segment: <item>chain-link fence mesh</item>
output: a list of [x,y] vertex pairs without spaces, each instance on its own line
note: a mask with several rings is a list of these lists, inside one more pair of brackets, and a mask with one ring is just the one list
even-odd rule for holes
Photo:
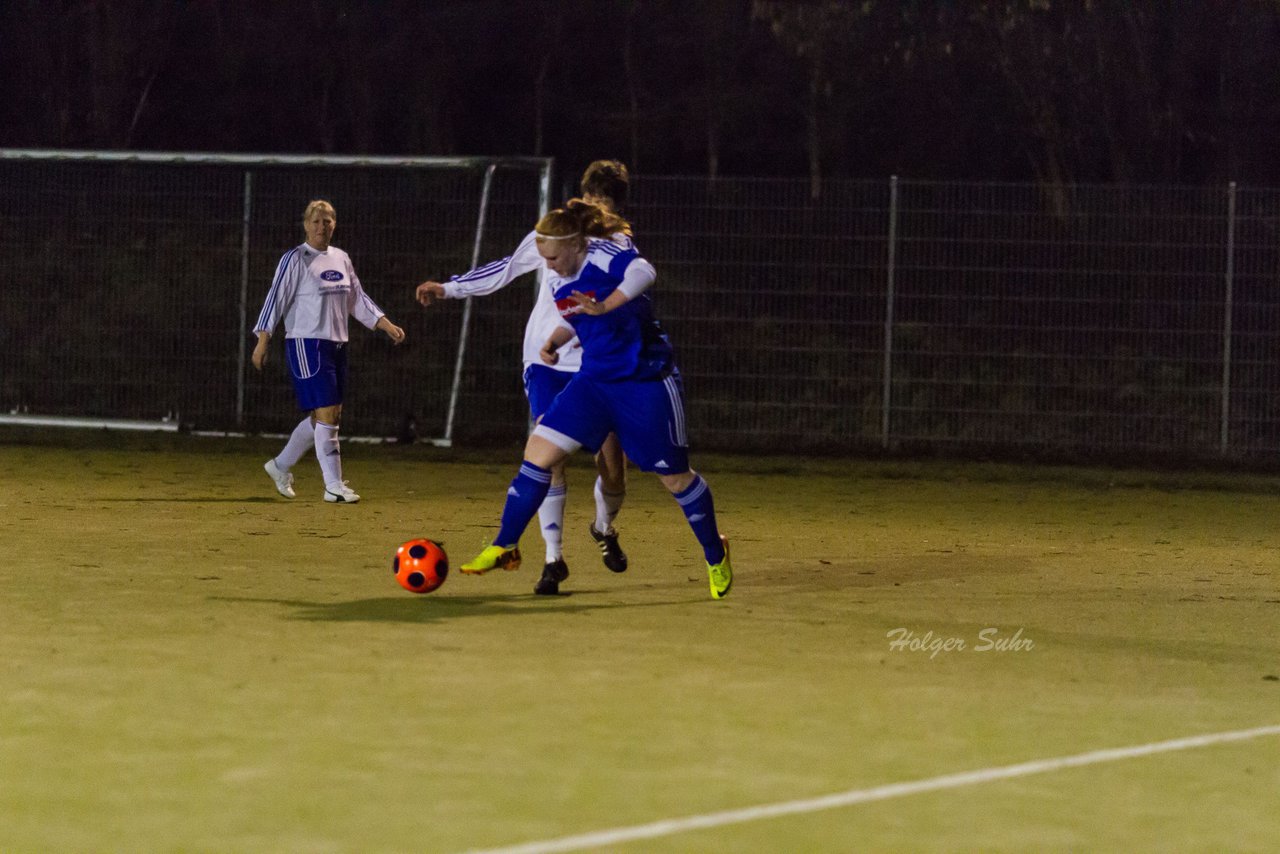
[[[1268,458],[1280,449],[1280,193],[1267,189],[1068,186],[892,181],[828,181],[814,200],[807,180],[721,179],[638,176],[627,213],[642,251],[659,269],[654,308],[672,334],[686,382],[689,427],[696,450],[860,453],[885,448],[984,449],[1015,454]],[[470,267],[485,169],[429,169],[320,165],[223,165],[0,159],[0,237],[6,254],[0,404],[6,411],[127,418],[177,417],[195,428],[279,431],[296,416],[280,350],[262,376],[247,365],[251,328],[280,254],[302,240],[300,214],[309,198],[329,198],[339,211],[335,244],[349,251],[368,292],[408,334],[408,344],[396,349],[379,333],[352,330],[352,378],[343,420],[347,435],[442,435],[458,348],[463,305],[452,300],[423,310],[411,300],[414,284]],[[517,440],[527,425],[520,380],[520,345],[535,283],[531,276],[474,303],[456,414],[455,442]],[[483,262],[507,254],[534,223],[539,209],[539,175],[532,169],[498,169],[492,187],[479,256]]]

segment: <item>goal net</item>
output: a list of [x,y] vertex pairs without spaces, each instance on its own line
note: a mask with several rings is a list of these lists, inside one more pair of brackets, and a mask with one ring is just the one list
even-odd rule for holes
[[548,207],[551,165],[549,158],[346,157],[0,150],[0,227],[7,256],[0,275],[8,304],[0,322],[4,367],[0,374],[0,422],[271,433],[290,429],[298,417],[283,357],[283,330],[277,328],[266,370],[259,374],[249,362],[255,322],[281,254],[304,240],[300,217],[309,199],[331,200],[339,218],[333,244],[347,250],[368,293],[408,335],[403,347],[351,321],[351,367],[343,430],[350,436],[393,437],[436,441],[520,435],[526,415],[520,380],[522,329],[532,303],[533,277],[476,303],[448,301],[423,309],[412,298],[416,283],[453,274],[509,253]]

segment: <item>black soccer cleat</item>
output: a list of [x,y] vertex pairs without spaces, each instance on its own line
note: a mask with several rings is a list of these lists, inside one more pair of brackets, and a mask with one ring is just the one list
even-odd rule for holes
[[601,550],[603,561],[607,568],[616,573],[626,572],[628,566],[628,558],[619,545],[617,532],[613,532],[601,534],[596,531],[593,523],[589,523],[589,532]]
[[559,583],[565,580],[569,574],[568,567],[562,558],[553,562],[545,564],[542,574],[534,589],[534,593],[538,595],[557,595],[559,591]]

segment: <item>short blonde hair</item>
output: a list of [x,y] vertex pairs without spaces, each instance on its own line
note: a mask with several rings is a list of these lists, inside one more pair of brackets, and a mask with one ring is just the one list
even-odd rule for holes
[[303,220],[304,223],[310,219],[313,214],[318,210],[326,211],[336,221],[336,212],[332,204],[326,200],[320,199],[310,200],[304,211]]

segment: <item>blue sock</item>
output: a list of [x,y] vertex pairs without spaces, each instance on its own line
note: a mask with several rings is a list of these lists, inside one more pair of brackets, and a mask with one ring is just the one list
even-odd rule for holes
[[673,495],[681,507],[698,541],[704,549],[705,558],[708,564],[719,564],[724,558],[724,549],[719,534],[710,488],[700,475],[696,476],[686,491]]
[[516,545],[549,491],[551,478],[550,471],[525,460],[509,488],[501,519],[500,529],[492,544],[506,547]]

